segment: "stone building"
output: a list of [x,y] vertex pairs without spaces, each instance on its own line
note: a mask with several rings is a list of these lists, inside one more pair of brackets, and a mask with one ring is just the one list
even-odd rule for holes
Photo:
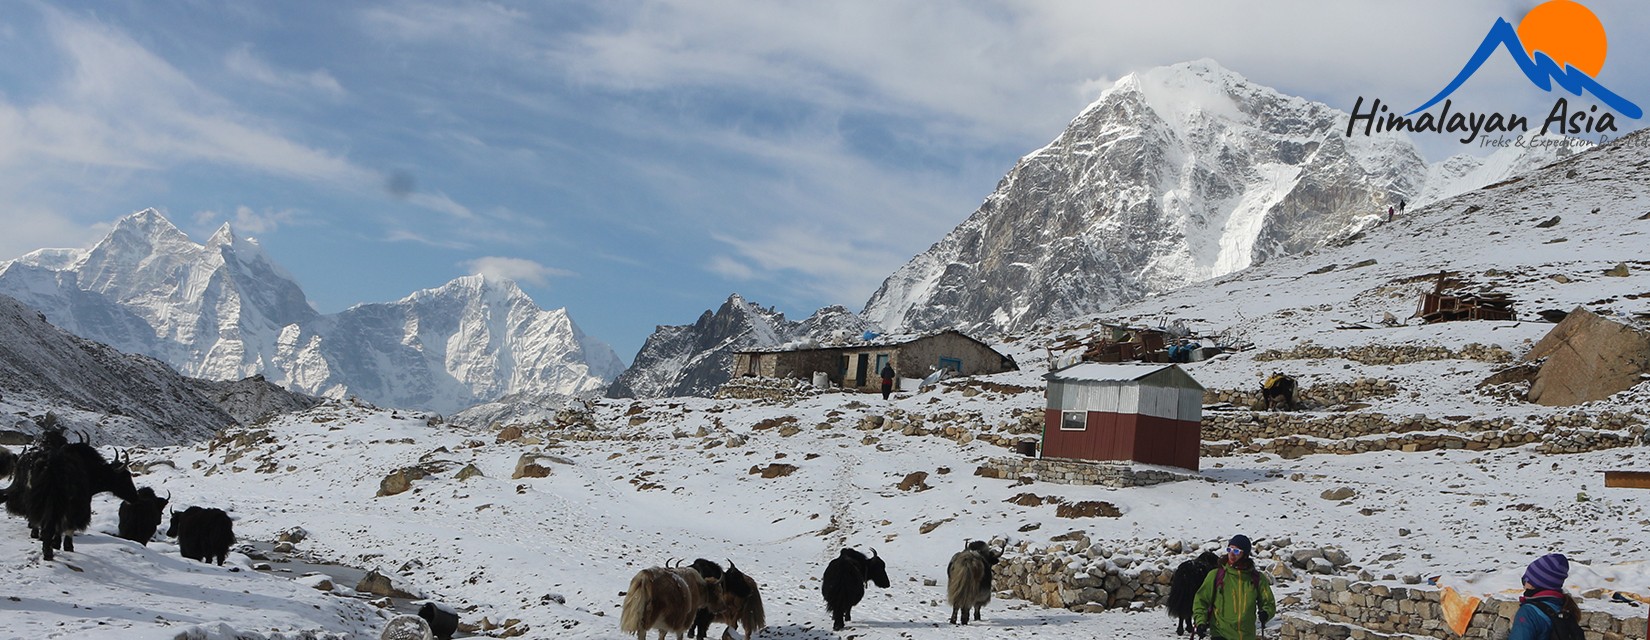
[[733,377],[753,376],[812,380],[816,373],[824,373],[831,383],[846,388],[874,391],[880,386],[880,372],[885,364],[892,364],[898,378],[925,378],[942,369],[953,375],[983,375],[1019,369],[1014,360],[980,341],[953,329],[923,336],[882,336],[849,344],[739,351],[734,354]]

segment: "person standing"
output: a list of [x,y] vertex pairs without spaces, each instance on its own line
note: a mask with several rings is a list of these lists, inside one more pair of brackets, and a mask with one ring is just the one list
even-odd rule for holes
[[1200,635],[1207,634],[1215,640],[1255,640],[1258,621],[1261,627],[1276,614],[1276,603],[1268,580],[1255,566],[1251,557],[1252,545],[1246,536],[1240,534],[1233,537],[1228,544],[1227,552],[1219,568],[1208,573],[1194,598],[1193,609],[1194,622]]
[[886,400],[890,397],[893,388],[895,372],[890,363],[885,364],[880,372],[881,378],[881,391],[883,399]]
[[1506,640],[1546,640],[1551,637],[1554,626],[1554,618],[1561,613],[1565,614],[1572,620],[1579,620],[1579,609],[1573,598],[1563,591],[1563,583],[1567,578],[1569,564],[1565,555],[1554,553],[1539,557],[1528,566],[1522,578],[1525,591]]

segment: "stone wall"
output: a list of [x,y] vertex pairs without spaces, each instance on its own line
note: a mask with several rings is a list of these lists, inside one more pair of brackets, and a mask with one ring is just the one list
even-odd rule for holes
[[1492,363],[1510,363],[1514,358],[1512,353],[1497,345],[1467,344],[1459,351],[1437,346],[1403,345],[1369,345],[1346,348],[1322,346],[1307,342],[1286,350],[1273,349],[1260,352],[1253,357],[1257,361],[1339,358],[1350,360],[1368,365],[1397,365],[1440,360],[1473,360]]
[[752,376],[734,377],[716,390],[712,397],[721,399],[765,400],[775,402],[785,402],[821,394],[824,391],[813,387],[810,382],[799,379]]
[[1195,472],[1178,473],[1159,468],[1144,468],[1125,462],[1105,462],[1011,456],[990,459],[976,470],[975,475],[989,478],[1010,479],[1029,477],[1042,482],[1071,485],[1094,485],[1118,488],[1148,486],[1181,480],[1202,478]]
[[[1299,379],[1296,395],[1296,403],[1303,408],[1327,407],[1388,397],[1398,394],[1398,385],[1391,380],[1378,378],[1362,378],[1349,382],[1333,382],[1311,383]],[[1239,406],[1257,408],[1261,406],[1258,379],[1254,389],[1245,390],[1233,389],[1206,389],[1203,401],[1205,405],[1227,403]]]
[[1428,451],[1440,449],[1489,450],[1535,444],[1542,453],[1577,453],[1638,445],[1646,442],[1644,423],[1634,415],[1612,412],[1591,413],[1573,412],[1543,416],[1539,420],[1440,418],[1421,416],[1398,417],[1369,413],[1313,414],[1270,412],[1207,413],[1203,420],[1203,455],[1210,458],[1245,453],[1272,453],[1288,458],[1321,453],[1349,454],[1376,451]]
[[[1506,637],[1519,604],[1515,598],[1499,596],[1480,603],[1464,635],[1457,635],[1444,624],[1441,609],[1441,590],[1430,586],[1400,586],[1354,581],[1341,577],[1313,580],[1308,597],[1309,615],[1284,614],[1279,640],[1360,639],[1405,639],[1424,637],[1441,639],[1500,640]],[[1605,596],[1601,593],[1583,595],[1581,624],[1589,640],[1621,640],[1646,637],[1646,619],[1640,615],[1623,619],[1602,611],[1588,611],[1586,598]]]
[[[1041,606],[1091,612],[1134,605],[1159,607],[1169,594],[1174,569],[1197,554],[1198,545],[1179,540],[1094,541],[1082,530],[1055,537],[1046,547],[1025,542],[1009,545],[993,573],[995,591],[1012,598],[1026,600]],[[1304,574],[1336,575],[1352,566],[1349,556],[1339,548],[1298,545],[1286,538],[1256,542],[1254,555],[1277,589]],[[1280,606],[1299,604],[1299,598],[1280,596]],[[1000,548],[1004,543],[997,539],[991,543]],[[1211,541],[1204,548],[1220,546]]]

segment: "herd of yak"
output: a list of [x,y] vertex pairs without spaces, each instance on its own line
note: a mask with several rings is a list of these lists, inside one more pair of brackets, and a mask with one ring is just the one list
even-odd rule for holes
[[[170,497],[161,498],[150,488],[136,489],[131,473],[129,454],[118,453],[113,461],[108,460],[81,435],[78,442],[70,442],[60,429],[47,428],[19,455],[0,447],[0,478],[11,476],[11,485],[0,490],[0,498],[9,513],[27,519],[31,537],[41,541],[44,560],[52,560],[56,551],[74,552],[73,536],[90,526],[92,498],[99,493],[109,492],[123,500],[119,510],[118,536],[146,545],[157,532]],[[181,557],[222,565],[235,538],[230,517],[221,509],[193,506],[182,512],[172,511],[167,536],[177,538]]]
[[[686,566],[667,566],[643,569],[631,580],[622,606],[620,628],[644,640],[648,630],[657,630],[660,640],[668,633],[675,633],[678,640],[688,636],[703,640],[712,621],[727,624],[726,638],[737,628],[746,640],[765,627],[765,614],[756,581],[738,570],[731,561],[726,571],[711,560],[699,559]],[[884,588],[891,586],[885,563],[872,548],[870,557],[855,549],[845,548],[827,565],[821,580],[821,591],[833,621],[833,630],[843,630],[852,618],[852,608],[862,600],[868,583]],[[980,608],[989,602],[992,590],[992,569],[1002,554],[982,541],[970,541],[948,562],[947,598],[952,607],[951,624],[967,624],[971,618],[980,621]]]
[[[90,526],[92,497],[107,491],[123,500],[119,510],[118,536],[146,545],[156,533],[170,497],[158,497],[151,488],[135,488],[128,454],[119,453],[109,461],[83,438],[71,443],[60,429],[47,429],[19,455],[0,446],[0,478],[11,476],[11,485],[0,490],[0,498],[9,513],[27,519],[32,537],[41,540],[44,560],[53,560],[55,550],[74,552],[72,536]],[[726,624],[729,632],[739,627],[747,640],[767,625],[757,582],[730,562],[726,571],[711,560],[699,559],[688,565],[644,568],[631,580],[622,606],[620,628],[644,640],[647,630],[658,630],[660,640],[670,631],[680,640],[689,632],[703,640],[712,621]],[[844,630],[869,583],[885,589],[890,586],[885,563],[872,548],[870,556],[846,547],[825,567],[820,589],[833,620],[833,630]],[[993,568],[1002,554],[982,541],[971,541],[947,563],[947,599],[952,608],[950,623],[967,625],[971,618],[980,622],[980,608],[991,600]],[[177,538],[181,557],[222,565],[235,540],[230,517],[221,509],[193,506],[184,511],[172,511],[167,536]],[[1177,634],[1190,632],[1192,594],[1217,562],[1213,554],[1207,553],[1175,570],[1166,609],[1181,623]],[[445,621],[442,637],[450,637],[457,617],[449,612]],[[439,610],[420,611],[420,617],[431,620]]]

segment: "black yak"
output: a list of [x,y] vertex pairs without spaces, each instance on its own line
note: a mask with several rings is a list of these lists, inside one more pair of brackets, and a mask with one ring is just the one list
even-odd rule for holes
[[[704,640],[709,627],[716,617],[711,608],[715,603],[706,602],[701,608],[696,615],[691,635],[698,640]],[[721,581],[725,572],[717,563],[700,557],[688,565],[701,575],[703,579]]]
[[754,579],[740,571],[730,559],[729,567],[720,581],[721,589],[719,611],[716,615],[718,620],[728,625],[729,630],[738,627],[742,629],[745,640],[754,640],[756,634],[766,626],[765,611],[757,583]]
[[192,506],[182,512],[172,511],[170,525],[165,535],[177,538],[181,557],[210,563],[215,559],[216,565],[223,566],[230,547],[236,542],[231,518],[221,509]]
[[[11,476],[16,464],[17,456],[8,449],[0,446],[0,478]],[[4,502],[4,493],[0,491],[0,502]]]
[[19,457],[12,484],[5,492],[7,511],[27,518],[33,536],[41,540],[44,560],[53,560],[55,550],[74,552],[72,536],[90,525],[92,496],[108,491],[126,501],[138,498],[128,467],[129,461],[122,455],[111,463],[86,441],[71,443],[57,430],[42,432],[35,445]]
[[871,549],[872,556],[868,558],[862,553],[850,548],[845,548],[827,566],[821,581],[821,588],[828,610],[833,615],[833,630],[843,630],[846,622],[851,620],[851,609],[861,601],[865,592],[865,584],[868,580],[880,588],[888,588],[890,584],[884,561],[877,556],[875,549]]
[[692,567],[651,567],[638,572],[631,581],[622,606],[620,617],[620,631],[635,633],[638,640],[645,640],[646,632],[651,629],[659,629],[659,639],[663,640],[666,632],[674,632],[678,640],[682,640],[693,624],[697,613],[705,604],[719,601],[718,581],[705,579]]
[[1176,635],[1195,633],[1193,619],[1193,603],[1195,595],[1209,571],[1216,569],[1221,559],[1213,552],[1205,551],[1194,559],[1183,562],[1175,570],[1172,576],[1170,592],[1166,602],[1167,613],[1177,620]]
[[960,624],[967,625],[971,608],[975,622],[981,620],[980,608],[989,602],[992,590],[992,568],[1001,556],[981,540],[967,543],[964,549],[953,556],[948,565],[947,601],[952,605],[951,623],[958,624],[960,611]]
[[1295,398],[1297,387],[1296,380],[1290,376],[1275,371],[1271,376],[1264,380],[1261,389],[1263,408],[1270,411],[1278,404],[1282,404],[1287,410],[1292,411],[1297,409]]
[[459,620],[458,615],[455,611],[431,601],[423,604],[416,614],[428,623],[433,638],[440,640],[450,640],[456,632]]
[[150,487],[143,487],[138,490],[138,500],[123,501],[119,509],[118,537],[125,539],[135,541],[145,546],[153,537],[162,521],[169,498],[158,497]]

